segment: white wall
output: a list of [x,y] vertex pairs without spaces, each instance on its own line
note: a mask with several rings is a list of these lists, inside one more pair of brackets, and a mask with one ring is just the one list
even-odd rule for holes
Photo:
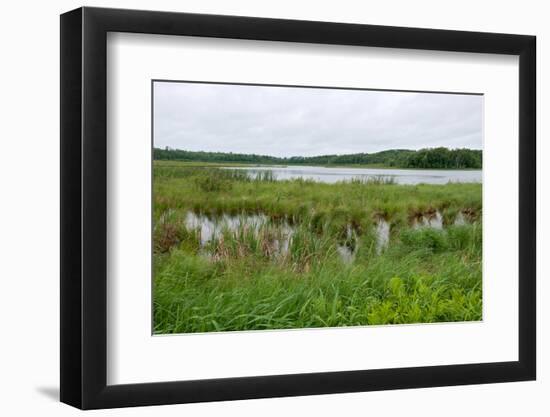
[[[1,34],[1,76],[0,103],[2,152],[0,162],[2,192],[0,241],[2,257],[0,263],[0,317],[2,321],[2,341],[0,345],[0,409],[3,415],[30,415],[34,412],[49,415],[77,415],[76,410],[57,402],[58,384],[58,363],[59,187],[59,45],[59,14],[82,5],[76,1],[62,0],[54,2],[36,1],[6,2],[2,5]],[[463,1],[457,2],[406,0],[389,2],[296,0],[260,1],[249,0],[127,1],[88,1],[85,5],[320,20],[407,26],[533,34],[538,37],[538,65],[539,175],[539,213],[550,209],[550,192],[540,185],[550,181],[550,167],[540,167],[550,156],[550,150],[541,140],[548,132],[549,121],[543,119],[550,94],[550,87],[544,76],[550,57],[550,29],[545,2],[533,0],[513,1]],[[94,415],[201,415],[279,415],[283,414],[352,415],[377,414],[418,416],[519,415],[543,416],[549,413],[550,365],[545,353],[549,352],[550,328],[546,322],[550,315],[550,303],[542,303],[550,294],[549,276],[550,264],[544,257],[550,249],[550,222],[539,215],[539,361],[537,382],[305,397],[101,411]]]

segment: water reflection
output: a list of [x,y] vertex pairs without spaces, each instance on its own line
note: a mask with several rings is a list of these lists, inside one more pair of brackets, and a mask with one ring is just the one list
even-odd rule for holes
[[386,169],[364,168],[331,168],[312,166],[258,166],[256,167],[226,167],[223,169],[245,170],[255,178],[260,174],[267,171],[271,171],[275,180],[280,180],[301,179],[327,183],[334,183],[341,181],[361,180],[365,181],[372,180],[389,180],[398,184],[417,184],[421,183],[434,184],[445,184],[449,182],[471,182],[480,183],[482,180],[482,170],[454,170]]
[[377,243],[376,250],[379,255],[389,244],[390,232],[390,226],[388,222],[383,219],[379,219],[377,225],[376,229]]
[[[217,241],[223,238],[223,234],[229,232],[235,235],[239,233],[250,233],[257,238],[261,233],[265,233],[270,246],[265,250],[272,256],[285,256],[289,251],[296,229],[286,221],[273,222],[267,215],[259,214],[234,216],[225,214],[217,217],[212,217],[188,211],[185,216],[185,227],[191,232],[197,232],[201,248],[206,247],[209,243]],[[358,251],[360,239],[349,223],[346,228],[346,237],[344,242],[337,244],[336,250],[344,264],[352,264]],[[426,227],[443,230],[443,217],[439,211],[423,213],[412,221],[412,228],[417,229]],[[390,238],[390,223],[379,217],[374,228],[376,240],[376,253],[380,254],[389,246]],[[466,219],[460,211],[454,220],[455,225],[466,225]],[[212,255],[206,253],[207,257]]]
[[[262,229],[270,223],[269,217],[262,215],[245,215],[233,216],[225,214],[218,217],[212,217],[188,211],[185,216],[185,225],[189,232],[197,232],[200,244],[203,248],[212,242],[221,239],[225,230],[235,234],[241,231],[251,231],[256,238]],[[281,221],[275,225],[276,232],[271,240],[271,252],[277,255],[286,255],[289,250],[295,228],[285,221]],[[346,228],[346,243],[336,245],[337,252],[344,263],[348,264],[353,262],[358,248],[358,237],[349,223]],[[381,218],[377,223],[375,230],[376,236],[376,249],[378,254],[389,245],[390,224]]]
[[211,218],[190,211],[186,213],[185,222],[187,229],[191,231],[198,230],[201,247],[204,246],[209,242],[220,238],[224,230],[235,232],[242,229],[247,230],[252,230],[256,235],[260,227],[266,224],[269,220],[267,216],[263,215],[252,215],[232,216],[225,214],[216,218]]
[[422,227],[430,227],[435,229],[442,230],[443,228],[443,217],[439,211],[434,211],[436,212],[424,214],[414,219],[412,225],[413,229],[418,229]]

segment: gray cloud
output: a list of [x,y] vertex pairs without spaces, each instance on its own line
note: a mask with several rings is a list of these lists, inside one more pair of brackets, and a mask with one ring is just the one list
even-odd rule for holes
[[414,149],[443,146],[451,148],[463,147],[482,149],[482,96],[468,95],[303,88],[273,87],[162,82],[154,82],[154,146],[162,148],[167,147],[197,151],[211,151],[264,154],[278,156],[337,154],[379,151],[389,149]]

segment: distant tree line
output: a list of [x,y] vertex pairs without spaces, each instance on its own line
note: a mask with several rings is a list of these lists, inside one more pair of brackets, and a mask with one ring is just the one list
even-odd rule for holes
[[265,155],[216,152],[190,151],[166,148],[164,149],[154,148],[153,156],[155,160],[166,160],[189,161],[217,163],[225,163],[229,162],[236,163],[298,165],[374,165],[399,168],[429,168],[452,169],[482,169],[482,151],[469,149],[450,149],[442,147],[417,150],[419,151],[401,149],[389,150],[373,153],[361,153],[342,155],[325,155],[310,157],[296,156],[283,158]]

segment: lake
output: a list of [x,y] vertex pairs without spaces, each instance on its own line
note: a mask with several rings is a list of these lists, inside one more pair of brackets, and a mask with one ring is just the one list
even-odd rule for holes
[[236,169],[248,171],[251,175],[255,175],[264,171],[271,171],[277,180],[285,180],[301,178],[327,183],[335,183],[339,181],[349,181],[353,179],[360,179],[364,180],[380,178],[385,179],[392,179],[399,184],[416,184],[420,183],[435,184],[445,184],[449,182],[482,182],[482,170],[429,170],[395,169],[353,168],[331,168],[312,166],[255,166],[253,167],[225,167],[225,169]]

